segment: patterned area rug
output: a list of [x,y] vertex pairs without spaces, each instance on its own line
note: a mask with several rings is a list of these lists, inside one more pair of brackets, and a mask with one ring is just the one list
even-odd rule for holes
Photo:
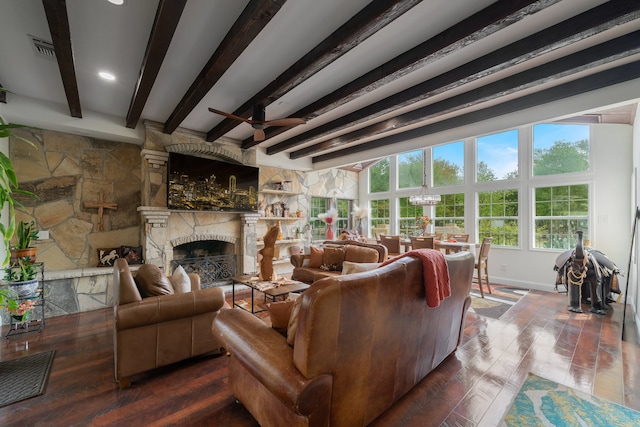
[[629,427],[640,425],[640,413],[630,409],[540,377],[530,373],[515,399],[509,411],[503,419],[501,426],[605,426]]
[[0,362],[0,392],[0,407],[4,406],[39,395],[43,393],[47,382],[50,370],[55,354],[55,350],[51,351],[43,352],[6,361]]
[[505,313],[525,295],[528,293],[528,290],[509,286],[495,285],[491,286],[492,292],[490,295],[484,286],[484,298],[481,298],[478,286],[475,282],[471,289],[472,302],[470,310],[476,314],[497,319]]

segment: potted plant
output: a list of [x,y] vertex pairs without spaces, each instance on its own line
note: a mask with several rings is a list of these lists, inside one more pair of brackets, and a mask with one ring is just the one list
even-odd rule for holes
[[38,239],[38,232],[34,219],[30,222],[22,221],[18,223],[16,233],[18,240],[16,246],[11,251],[11,261],[13,264],[16,260],[28,257],[34,262],[36,258],[36,248],[31,246],[32,243]]
[[38,282],[37,275],[39,270],[30,257],[23,257],[17,259],[16,263],[5,268],[5,277],[11,290],[16,294],[18,298],[23,298],[32,295],[38,287]]
[[[16,174],[12,163],[8,156],[0,151],[0,209],[6,205],[8,209],[8,218],[4,222],[0,222],[0,231],[6,250],[6,256],[0,265],[5,266],[10,260],[10,242],[14,234],[15,228],[15,207],[21,204],[13,198],[17,194],[31,196],[35,197],[35,194],[19,189]],[[33,143],[17,135],[13,134],[13,129],[29,127],[23,125],[8,123],[0,116],[0,138],[7,138],[12,137],[23,141],[33,146]],[[0,306],[6,306],[10,311],[17,308],[18,304],[12,296],[12,292],[7,289],[0,289]],[[5,92],[9,92],[5,89],[0,87],[0,91]]]

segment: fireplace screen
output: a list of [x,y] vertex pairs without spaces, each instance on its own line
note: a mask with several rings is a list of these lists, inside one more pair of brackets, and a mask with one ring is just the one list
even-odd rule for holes
[[199,275],[201,280],[201,288],[205,288],[218,286],[222,286],[231,284],[231,278],[236,275],[236,255],[215,255],[213,256],[207,256],[191,258],[183,258],[172,261],[172,272],[180,264],[187,273],[195,273]]

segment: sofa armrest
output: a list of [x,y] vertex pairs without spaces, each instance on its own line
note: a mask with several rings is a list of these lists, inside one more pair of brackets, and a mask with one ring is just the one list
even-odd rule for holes
[[304,263],[305,260],[309,260],[311,255],[307,254],[293,254],[295,255],[291,255],[290,260],[291,264],[295,267],[302,267]]
[[324,396],[330,401],[332,382],[331,375],[319,375],[312,378],[305,378],[295,367],[293,363],[293,348],[287,344],[285,337],[253,315],[241,309],[232,309],[220,312],[213,322],[212,328],[214,336],[222,342],[226,350],[241,363],[246,370],[291,409],[303,414],[310,414],[317,406],[318,396]]
[[115,324],[117,330],[121,330],[156,324],[210,312],[218,311],[225,305],[224,292],[221,288],[214,287],[181,294],[164,295],[145,298],[141,301],[118,305],[115,314]]

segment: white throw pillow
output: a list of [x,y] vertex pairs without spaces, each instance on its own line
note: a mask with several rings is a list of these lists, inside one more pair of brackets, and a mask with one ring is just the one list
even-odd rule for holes
[[359,263],[348,261],[344,261],[342,265],[342,275],[351,274],[372,270],[378,268],[380,265],[380,263]]
[[171,282],[175,293],[184,293],[191,292],[191,283],[190,279],[188,275],[185,271],[182,266],[178,266],[174,271],[171,277]]

